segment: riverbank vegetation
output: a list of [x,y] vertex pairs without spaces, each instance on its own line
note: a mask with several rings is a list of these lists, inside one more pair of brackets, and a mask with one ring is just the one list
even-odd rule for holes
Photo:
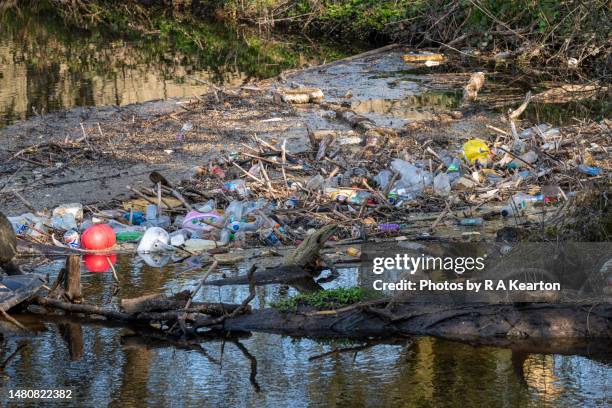
[[[604,80],[610,80],[611,53],[610,4],[604,0],[587,0],[582,2],[547,0],[540,1],[526,0],[447,0],[425,1],[399,0],[232,0],[186,0],[180,1],[130,0],[120,3],[104,0],[66,2],[57,0],[49,0],[47,4],[68,23],[87,29],[97,25],[103,25],[116,32],[138,31],[158,35],[162,40],[169,35],[179,36],[178,47],[203,47],[214,46],[214,42],[185,22],[194,19],[216,19],[228,24],[256,26],[260,31],[282,30],[342,41],[350,44],[363,43],[375,45],[396,41],[419,47],[439,47],[476,58],[483,55],[495,56],[494,60],[516,59],[518,67],[529,73]],[[148,15],[147,9],[164,6],[165,17]],[[12,2],[15,7],[33,2],[26,0]]]

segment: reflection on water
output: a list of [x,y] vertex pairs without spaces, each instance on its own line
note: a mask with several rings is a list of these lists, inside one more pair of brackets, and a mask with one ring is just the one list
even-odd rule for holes
[[358,100],[351,102],[351,108],[356,112],[364,114],[370,113],[380,117],[389,117],[405,119],[411,121],[429,120],[433,118],[436,113],[447,112],[458,107],[461,101],[461,93],[450,91],[446,92],[438,91],[430,91],[417,95],[413,95],[403,99],[378,99]]
[[[285,37],[283,42],[272,40],[261,40],[261,34],[235,31],[218,24],[180,22],[161,16],[151,16],[152,20],[159,21],[160,30],[144,34],[124,34],[110,33],[108,27],[93,27],[88,31],[67,28],[46,2],[42,1],[36,7],[4,10],[0,6],[0,126],[32,115],[79,106],[123,105],[159,99],[189,97],[202,94],[209,89],[208,83],[237,85],[252,78],[270,77],[285,69],[318,62],[322,59],[340,55],[321,47],[315,48],[302,46],[303,41]],[[200,37],[196,42],[192,37],[196,34]]]
[[[608,385],[612,370],[608,364],[578,356],[532,355],[517,356],[510,350],[491,347],[476,347],[427,337],[391,341],[360,350],[320,356],[335,349],[354,348],[364,343],[358,340],[293,338],[263,333],[256,333],[226,340],[204,339],[188,342],[159,338],[154,331],[145,327],[128,328],[105,322],[87,322],[61,317],[43,320],[35,316],[18,315],[20,320],[34,331],[27,335],[5,335],[0,353],[1,363],[20,345],[26,345],[7,363],[1,380],[3,388],[73,388],[77,405],[100,406],[140,406],[145,403],[154,406],[331,406],[426,406],[447,407],[482,406],[604,406],[610,403]],[[116,261],[121,290],[118,297],[130,297],[156,292],[174,293],[194,286],[202,272],[201,268],[182,272],[181,266],[171,264],[161,268],[151,268],[138,258],[121,254]],[[83,271],[83,291],[87,301],[105,304],[117,304],[112,295],[113,280],[110,273],[87,273]],[[248,287],[204,287],[199,300],[238,302],[248,294]],[[294,292],[279,285],[259,287],[253,307],[257,308]],[[362,285],[357,267],[340,270],[340,277],[323,287]],[[61,266],[62,260],[46,269],[55,272]],[[236,273],[228,267],[219,272],[231,276]]]

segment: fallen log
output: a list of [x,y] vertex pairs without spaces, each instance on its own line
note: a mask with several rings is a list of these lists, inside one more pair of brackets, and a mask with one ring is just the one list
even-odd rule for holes
[[42,276],[35,274],[25,274],[5,277],[0,283],[0,311],[7,311],[18,304],[34,296],[39,289],[46,283]]
[[[147,295],[136,298],[121,300],[121,307],[125,313],[134,314],[148,312],[158,312],[184,309],[187,303],[188,299],[174,299],[158,294]],[[215,316],[220,316],[231,313],[241,305],[235,304],[199,302],[192,302],[188,309],[188,312],[195,312]],[[250,305],[247,310],[250,311]]]
[[[221,304],[217,305],[192,303],[186,310],[184,307],[187,301],[171,301],[170,305],[184,304],[175,310],[151,311],[137,311],[133,313],[87,304],[74,304],[54,299],[39,296],[34,298],[34,302],[41,306],[49,307],[73,313],[102,316],[108,319],[129,322],[168,321],[176,321],[184,315],[186,320],[191,321],[201,320],[213,316],[221,317],[227,315],[235,315],[237,311],[246,313],[250,312],[250,306],[235,305],[229,304]],[[134,310],[137,310],[136,305],[134,305]],[[210,313],[202,312],[205,310]]]
[[612,335],[612,304],[551,304],[543,303],[507,304],[478,304],[446,305],[411,302],[389,304],[385,301],[362,303],[336,310],[286,313],[273,309],[258,310],[251,314],[225,319],[219,329],[226,331],[263,331],[295,336],[359,337],[401,335],[430,335],[455,340],[477,340],[491,344],[512,339],[593,338],[609,339]]
[[[257,271],[253,274],[253,282],[258,286],[283,283],[287,284],[293,281],[306,278],[312,278],[312,276],[300,267],[295,265],[289,265]],[[214,286],[241,285],[246,285],[250,283],[247,275],[241,275],[207,282],[203,285]]]

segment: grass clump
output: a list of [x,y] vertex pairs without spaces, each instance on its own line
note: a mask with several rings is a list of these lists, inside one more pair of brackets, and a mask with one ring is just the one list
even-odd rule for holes
[[365,292],[363,288],[359,287],[352,287],[350,288],[340,288],[320,291],[306,294],[299,294],[290,298],[277,301],[270,303],[272,307],[284,312],[295,312],[301,306],[311,307],[320,310],[333,309],[345,306],[359,302],[365,299]]

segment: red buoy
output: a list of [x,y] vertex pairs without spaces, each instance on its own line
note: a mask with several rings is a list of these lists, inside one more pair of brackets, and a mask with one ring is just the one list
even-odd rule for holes
[[117,260],[115,254],[85,254],[83,257],[83,262],[85,266],[88,271],[94,273],[101,272],[105,272],[109,270],[110,266],[109,261],[114,265]]
[[116,242],[116,238],[114,230],[109,226],[105,224],[96,224],[87,228],[83,233],[81,237],[81,244],[83,248],[93,250],[102,250],[112,248]]

